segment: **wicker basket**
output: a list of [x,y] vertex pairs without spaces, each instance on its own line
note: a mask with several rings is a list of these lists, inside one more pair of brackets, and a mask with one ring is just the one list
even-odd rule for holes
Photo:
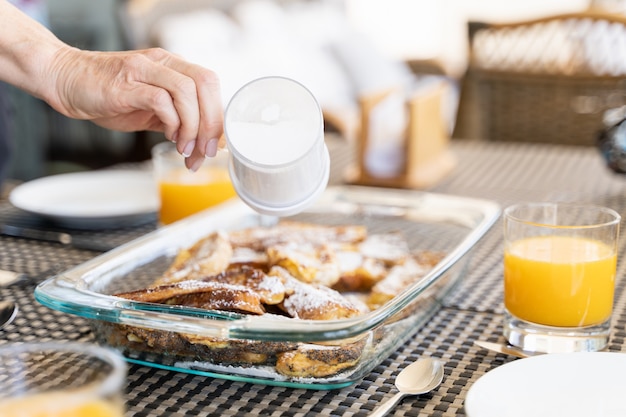
[[[615,16],[581,14],[552,17],[528,22],[505,25],[474,24],[470,26],[470,35],[472,58],[464,80],[454,137],[506,141],[543,142],[582,145],[594,145],[599,131],[603,129],[603,114],[605,110],[626,104],[626,50],[621,43],[626,43],[626,20]],[[601,54],[604,42],[611,52],[610,60]],[[517,48],[535,48],[533,53]],[[618,58],[624,60],[621,66]]]

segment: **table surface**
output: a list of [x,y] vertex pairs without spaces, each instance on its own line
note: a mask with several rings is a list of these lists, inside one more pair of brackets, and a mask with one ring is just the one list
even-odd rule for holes
[[[467,274],[433,318],[396,352],[361,381],[347,388],[327,391],[296,389],[249,384],[167,371],[130,364],[125,393],[129,416],[168,416],[213,415],[227,416],[260,415],[303,416],[307,415],[364,416],[395,394],[394,379],[400,369],[422,356],[440,357],[445,363],[445,377],[441,386],[429,394],[405,398],[390,414],[398,416],[464,416],[463,404],[469,387],[485,373],[516,358],[482,350],[472,345],[475,339],[502,341],[501,324],[503,310],[502,267],[502,227],[498,221],[472,251]],[[597,150],[593,148],[530,144],[462,141],[452,142],[452,150],[459,162],[450,175],[429,191],[495,200],[503,206],[522,201],[568,201],[589,202],[610,207],[621,213],[626,212],[626,178],[612,173],[606,168]],[[85,319],[48,309],[33,299],[33,287],[0,288],[0,299],[16,300],[21,309],[15,321],[0,332],[0,343],[55,340],[92,342],[94,338]],[[67,269],[96,256],[97,252],[65,247],[59,244],[39,242],[0,236],[0,268],[37,275],[53,269]],[[624,262],[619,262],[612,335],[608,351],[626,351],[626,302]],[[151,223],[139,227],[96,232],[78,232],[113,247],[153,230],[156,226]],[[329,141],[332,158],[331,182],[341,182],[344,170],[352,159],[352,151],[340,142]],[[5,201],[0,201],[0,221],[27,222],[33,221]],[[626,233],[619,244],[620,259],[624,259]]]

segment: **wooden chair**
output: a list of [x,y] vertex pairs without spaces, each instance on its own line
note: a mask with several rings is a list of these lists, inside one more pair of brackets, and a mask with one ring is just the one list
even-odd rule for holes
[[470,61],[467,73],[464,77],[457,121],[453,137],[505,141],[541,142],[580,145],[594,145],[599,130],[603,128],[603,114],[605,110],[626,104],[626,16],[589,12],[566,14],[507,24],[490,24],[474,22],[469,24]]

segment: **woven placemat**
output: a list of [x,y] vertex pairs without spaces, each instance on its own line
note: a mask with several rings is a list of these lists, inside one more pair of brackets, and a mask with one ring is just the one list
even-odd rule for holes
[[471,343],[477,338],[493,338],[499,330],[499,318],[492,315],[443,309],[411,340],[374,370],[362,382],[340,390],[324,391],[292,389],[224,381],[136,366],[131,371],[129,386],[135,396],[127,401],[133,416],[167,415],[172,416],[197,415],[211,415],[230,416],[254,414],[260,415],[303,416],[307,415],[366,416],[381,403],[395,394],[394,378],[403,367],[422,356],[440,357],[445,363],[445,377],[441,386],[433,392],[417,397],[407,397],[394,411],[395,415],[420,416],[448,416],[463,415],[463,399],[470,384],[487,371],[512,359],[504,355],[496,355],[476,349]]
[[[395,395],[394,378],[402,368],[421,356],[440,357],[445,363],[445,378],[441,386],[429,394],[405,398],[391,413],[397,416],[464,416],[463,404],[467,391],[476,380],[490,370],[516,359],[476,348],[472,342],[477,339],[501,341],[502,299],[502,225],[496,224],[471,253],[467,273],[460,285],[446,299],[443,307],[405,344],[361,381],[344,389],[327,391],[305,390],[241,383],[161,370],[130,364],[125,393],[129,416],[176,416],[209,415],[232,416],[256,415],[306,416],[310,415],[365,416],[381,403]],[[496,200],[503,206],[517,201],[558,199],[568,201],[588,201],[606,205],[625,213],[626,180],[607,171],[594,148],[459,142],[452,146],[460,161],[457,169],[432,191]],[[0,343],[48,340],[94,341],[87,320],[48,309],[34,301],[33,287],[0,288],[0,299],[15,299],[22,309],[13,323],[0,333]],[[68,268],[98,255],[91,251],[68,248],[55,244],[0,237],[0,268],[36,274],[56,264]],[[624,260],[626,239],[621,240],[613,334],[608,350],[626,352],[626,301]],[[132,239],[149,231],[153,225],[145,228],[94,232],[99,238],[110,239],[114,244]],[[0,203],[0,217],[12,215],[12,208]],[[341,160],[349,160],[350,156],[343,155]]]
[[[327,391],[296,389],[248,384],[167,371],[131,364],[127,380],[126,395],[129,416],[244,415],[248,414],[297,416],[325,414],[330,415],[366,415],[381,402],[395,394],[394,379],[400,369],[422,356],[432,356],[444,359],[446,376],[443,385],[430,394],[408,398],[397,408],[396,415],[459,415],[462,411],[462,399],[468,384],[484,372],[509,360],[504,355],[494,356],[477,350],[472,344],[473,340],[480,338],[493,340],[498,338],[500,320],[497,315],[443,308],[407,343],[368,375],[364,380],[344,389]],[[58,340],[90,342],[94,340],[88,320],[49,309],[34,300],[32,287],[13,287],[0,290],[0,298],[16,300],[21,310],[13,323],[0,332],[0,343]]]

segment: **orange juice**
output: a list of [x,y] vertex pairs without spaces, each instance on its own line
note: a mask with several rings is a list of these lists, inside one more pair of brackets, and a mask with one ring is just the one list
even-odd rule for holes
[[51,392],[47,393],[37,394],[6,400],[0,400],[0,416],[5,417],[124,417],[124,408],[121,402],[107,401],[101,399],[85,397],[70,392],[66,393],[62,392]]
[[161,224],[168,224],[185,217],[228,200],[236,195],[235,191],[230,181],[228,173],[225,169],[210,167],[205,167],[196,173],[190,175],[188,172],[172,173],[165,179],[159,180],[159,189],[161,204],[159,215]]
[[520,319],[539,324],[563,327],[575,327],[599,324],[607,320],[610,316],[612,310],[616,269],[616,255],[612,248],[602,242],[574,237],[544,236],[527,238],[512,243],[504,255],[504,264],[505,306],[509,312]]

